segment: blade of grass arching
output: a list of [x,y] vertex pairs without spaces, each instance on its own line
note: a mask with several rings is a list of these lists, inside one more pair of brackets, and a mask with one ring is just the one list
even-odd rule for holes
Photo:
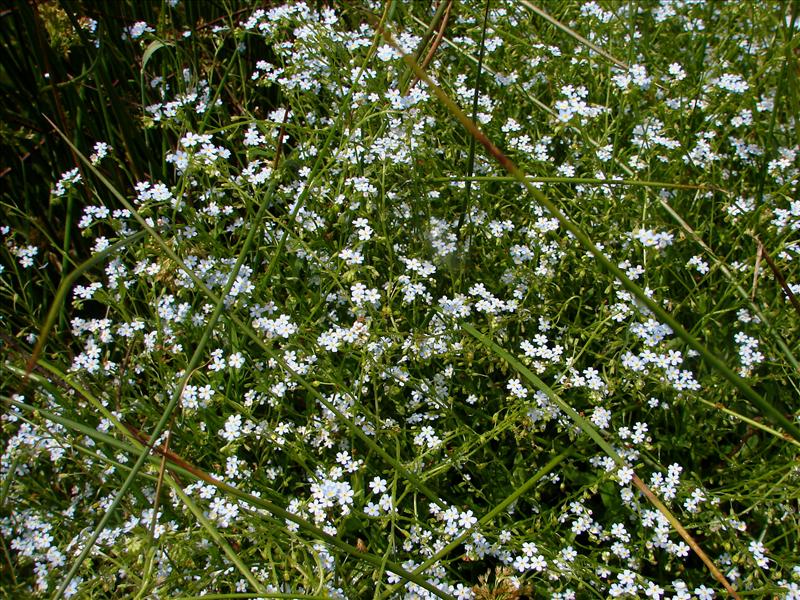
[[[23,411],[38,415],[47,420],[61,425],[67,429],[80,433],[90,438],[94,441],[108,445],[118,450],[126,452],[134,456],[140,455],[144,449],[144,445],[139,442],[135,437],[130,436],[131,445],[108,434],[98,431],[97,429],[58,414],[50,410],[30,405],[8,397],[1,397],[0,401]],[[183,466],[170,462],[169,468],[179,474],[197,479],[197,475]],[[156,468],[160,463],[160,458],[149,454],[147,461]],[[141,477],[148,478],[155,482],[157,477],[147,474],[140,474]],[[125,470],[130,470],[132,466],[126,464],[121,467]]]
[[262,585],[253,575],[249,568],[245,565],[211,521],[206,517],[191,497],[186,494],[178,483],[174,481],[171,475],[166,474],[163,479],[167,484],[178,496],[183,503],[192,513],[195,518],[207,532],[217,546],[221,548],[225,554],[251,586],[261,595],[266,594],[266,590]]
[[21,460],[18,454],[13,459],[10,467],[0,489],[0,509],[4,508],[7,500],[10,489],[14,479],[15,474]]
[[[471,207],[471,191],[472,187],[475,161],[476,139],[474,136],[470,136],[470,143],[467,168],[465,194],[464,201],[462,205],[456,228],[456,235],[459,248],[459,254],[461,254],[461,244],[463,241],[462,229],[467,215]],[[485,0],[485,5],[478,57],[478,62],[476,68],[472,108],[472,118],[473,122],[477,122],[477,117],[480,93],[481,76],[485,51],[485,44],[489,12],[490,0]]]
[[697,397],[700,402],[707,405],[749,425],[754,428],[761,430],[773,436],[786,441],[800,448],[800,442],[765,425],[756,420],[750,418],[727,408],[719,403],[713,403],[701,397]]
[[[406,570],[400,565],[391,561],[385,561],[383,557],[360,551],[356,547],[328,534],[321,529],[294,514],[287,511],[267,499],[255,496],[220,481],[169,452],[168,461],[168,469],[194,480],[200,480],[212,485],[222,492],[244,501],[254,507],[266,510],[274,516],[270,517],[283,528],[285,524],[278,520],[290,521],[296,524],[304,531],[332,545],[354,557],[378,567],[384,564],[394,573],[413,583],[418,585],[445,600],[455,600],[452,596],[439,590],[426,581],[422,576],[414,575]],[[62,425],[67,428],[77,431],[93,439],[113,446],[134,456],[144,456],[154,466],[160,465],[160,459],[150,454],[147,446],[136,441],[136,446],[130,445],[100,431],[47,410],[38,408],[10,398],[2,398],[3,402],[30,413],[36,413],[46,419]],[[147,476],[154,480],[154,476]]]
[[82,83],[91,76],[91,72],[97,64],[101,54],[99,52],[90,65],[84,66],[81,74],[69,77],[66,81],[51,83],[40,88],[37,92],[41,93],[48,92],[54,89],[62,89],[84,84]]
[[[545,394],[552,401],[586,434],[620,467],[626,466],[625,461],[603,437],[590,421],[581,415],[561,398],[545,383],[511,354],[485,335],[481,333],[472,325],[468,323],[462,323],[461,327],[507,363],[529,382]],[[725,577],[679,521],[663,503],[658,499],[644,482],[634,474],[633,481],[636,486],[652,504],[662,514],[708,568],[717,581],[735,598],[739,597]]]
[[542,9],[534,5],[527,0],[519,0],[519,2],[533,12],[547,21],[555,27],[563,31],[575,39],[601,56],[612,62],[619,67],[625,69],[629,68],[627,64],[615,57],[600,47],[585,38],[569,27],[553,17]]
[[[796,439],[800,440],[800,428],[759,394],[741,377],[689,332],[657,303],[653,300],[598,248],[585,232],[571,221],[550,199],[527,180],[527,175],[484,134],[443,90],[437,86],[419,66],[408,55],[403,55],[404,60],[412,67],[417,75],[441,101],[452,115],[480,142],[494,159],[524,186],[532,198],[558,220],[596,259],[613,276],[663,323],[669,326],[680,338],[701,355],[703,359],[775,423],[780,425]],[[384,30],[385,38],[401,53],[389,32]]]
[[45,321],[41,328],[37,341],[28,363],[27,372],[31,372],[41,354],[50,332],[59,316],[68,293],[79,278],[87,271],[101,262],[114,253],[135,242],[147,235],[146,231],[140,231],[111,245],[104,250],[95,254],[75,268],[69,275],[63,278],[48,311]]
[[[490,522],[525,494],[544,477],[554,469],[575,451],[576,446],[572,445],[549,461],[523,484],[505,499],[499,503],[482,517],[473,525],[465,530],[448,544],[413,570],[412,574],[420,574],[456,549],[469,537],[473,530],[477,530]],[[399,585],[395,584],[384,592],[379,598],[384,600],[397,591]]]
[[[91,393],[63,371],[54,365],[40,358],[35,365],[41,369],[50,373],[60,382],[62,387],[68,387],[88,401],[95,411],[110,422],[120,434],[132,441],[137,440],[130,432],[102,402]],[[6,363],[5,368],[9,371],[18,375],[24,380],[28,379],[54,392],[55,384],[37,372],[30,372],[25,369],[21,369],[10,363]]]
[[610,457],[620,466],[626,466],[625,462],[611,445],[597,430],[593,425],[559,397],[554,391],[537,376],[520,362],[510,353],[495,343],[487,336],[481,333],[471,323],[461,323],[461,328],[471,335],[525,377],[531,383],[546,394],[562,411],[566,413],[581,430],[585,433]]

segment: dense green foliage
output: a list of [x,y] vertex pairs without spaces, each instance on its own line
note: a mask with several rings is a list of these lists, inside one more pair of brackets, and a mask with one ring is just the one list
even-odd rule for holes
[[3,449],[0,461],[0,589],[10,597],[162,598],[188,597],[383,598],[708,598],[725,596],[800,598],[798,339],[800,335],[798,152],[798,6],[774,1],[755,12],[748,3],[507,1],[294,3],[98,2],[17,3],[0,13],[2,106],[0,338]]

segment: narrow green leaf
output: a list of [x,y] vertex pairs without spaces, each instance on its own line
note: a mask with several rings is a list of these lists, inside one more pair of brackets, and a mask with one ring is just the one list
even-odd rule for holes
[[167,46],[172,46],[172,44],[168,44],[159,40],[153,40],[147,47],[144,52],[142,58],[142,65],[141,70],[144,71],[148,62],[149,62],[152,57],[158,50]]

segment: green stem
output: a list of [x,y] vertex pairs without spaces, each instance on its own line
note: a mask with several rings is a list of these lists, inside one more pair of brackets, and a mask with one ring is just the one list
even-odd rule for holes
[[775,437],[788,442],[800,448],[800,442],[783,434],[776,430],[755,420],[727,408],[720,404],[709,401],[699,396],[698,400],[707,406],[712,407],[753,427],[766,432]]
[[[475,159],[476,141],[475,137],[471,135],[469,152],[466,182],[464,203],[461,210],[456,228],[456,234],[459,245],[463,241],[462,228],[471,205],[471,195],[474,170]],[[480,86],[482,69],[485,50],[485,42],[488,20],[490,1],[486,0],[485,5],[478,58],[476,69],[472,108],[472,120],[476,122],[480,93]]]
[[521,4],[550,23],[557,28],[563,31],[587,47],[601,56],[612,62],[617,66],[623,69],[628,69],[628,65],[613,56],[600,47],[585,38],[544,11],[527,0],[518,0]]
[[562,399],[549,386],[506,350],[497,344],[489,337],[481,333],[471,323],[461,323],[460,327],[505,361],[538,389],[545,393],[549,399],[557,405],[562,412],[566,413],[577,426],[585,433],[610,457],[621,467],[627,464],[611,445],[590,422]]
[[262,597],[267,591],[253,575],[249,568],[245,565],[218,530],[204,514],[191,497],[188,496],[181,487],[174,480],[172,476],[164,474],[164,481],[178,496],[181,500],[189,509],[197,520],[208,533],[214,541],[223,551],[245,578]]
[[140,231],[110,246],[104,250],[95,254],[89,259],[79,265],[66,277],[62,281],[51,304],[44,323],[40,331],[35,347],[28,363],[28,373],[32,370],[42,352],[50,332],[58,317],[67,295],[77,280],[87,271],[121,249],[137,241],[145,236],[146,232]]
[[[427,27],[421,39],[414,56],[417,62],[421,60],[423,53],[429,42],[435,28],[441,19],[449,3],[449,0],[440,0],[438,6]],[[399,87],[402,95],[408,94],[408,86],[411,79],[412,70],[408,69],[403,75]],[[396,5],[394,0],[391,5],[391,9],[387,21],[391,20],[395,5]]]

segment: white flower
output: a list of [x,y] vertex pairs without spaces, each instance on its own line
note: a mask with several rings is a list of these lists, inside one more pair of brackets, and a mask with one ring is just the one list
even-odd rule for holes
[[219,431],[219,435],[228,442],[231,442],[241,436],[242,423],[242,419],[241,415],[237,414],[229,416],[225,423],[224,429]]
[[376,53],[377,57],[382,61],[386,62],[402,57],[391,45],[385,44],[378,48]]
[[91,154],[90,159],[93,165],[97,165],[101,160],[107,156],[110,147],[107,143],[103,142],[96,142],[93,149],[95,151]]
[[143,21],[139,21],[134,24],[127,29],[128,35],[133,39],[137,39],[142,36],[146,32],[152,32],[155,30],[147,24],[147,23]]
[[528,390],[521,384],[520,380],[515,378],[510,380],[507,385],[509,392],[514,396],[520,398],[525,398],[528,394]]
[[380,508],[386,512],[391,512],[393,509],[393,504],[391,496],[388,494],[383,494],[379,500],[379,504]]
[[459,524],[462,528],[467,529],[473,526],[477,522],[477,518],[473,515],[473,511],[468,510],[459,514]]
[[741,94],[749,89],[749,85],[741,75],[736,74],[726,73],[712,82],[720,89],[734,93]]
[[601,429],[605,429],[609,426],[611,415],[610,411],[603,407],[596,407],[593,412],[591,419],[592,423],[596,426]]
[[629,483],[632,479],[634,475],[634,471],[628,466],[625,466],[618,469],[617,474],[619,481],[621,485],[625,485]]
[[715,594],[714,590],[703,585],[702,585],[694,590],[694,594],[697,596],[699,600],[713,600]]
[[372,490],[374,494],[379,494],[383,493],[387,491],[387,482],[386,480],[376,476],[369,484],[369,486]]
[[673,81],[680,81],[682,80],[687,76],[680,63],[674,62],[669,65],[668,72],[672,77]]
[[228,364],[231,368],[235,369],[239,369],[245,364],[245,360],[243,356],[240,352],[236,352],[228,357]]

